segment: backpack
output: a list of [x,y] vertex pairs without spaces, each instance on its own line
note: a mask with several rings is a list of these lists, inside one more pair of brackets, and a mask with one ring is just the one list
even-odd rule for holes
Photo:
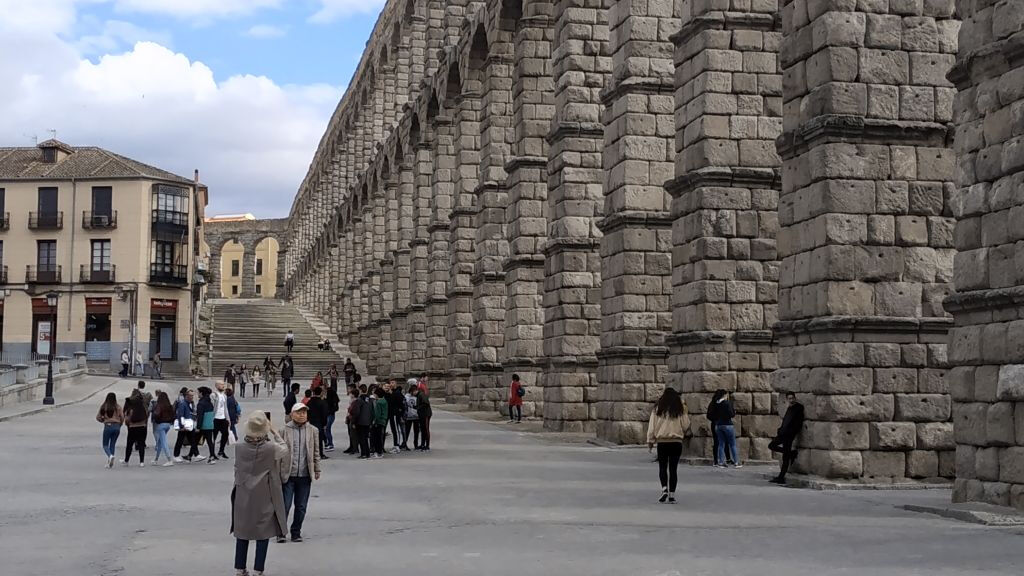
[[517,390],[517,396],[521,398],[525,396],[526,394],[526,387],[521,385],[520,386]]
[[133,409],[131,412],[131,423],[138,423],[146,421],[146,413],[144,408],[142,409]]

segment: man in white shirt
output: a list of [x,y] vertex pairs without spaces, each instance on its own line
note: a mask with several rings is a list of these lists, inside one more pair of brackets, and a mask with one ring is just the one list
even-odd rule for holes
[[225,450],[228,440],[228,435],[230,428],[230,417],[227,406],[227,395],[224,393],[226,386],[223,382],[218,382],[212,399],[215,408],[214,423],[214,438],[219,437],[219,451],[218,456],[224,459],[228,459]]

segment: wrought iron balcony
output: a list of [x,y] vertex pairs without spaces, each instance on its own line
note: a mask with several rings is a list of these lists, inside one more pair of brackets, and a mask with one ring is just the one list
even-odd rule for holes
[[0,230],[9,230],[10,224],[10,212],[5,212],[0,215]]
[[113,211],[109,213],[100,213],[85,211],[82,218],[82,227],[85,229],[113,229],[117,228],[117,211]]
[[39,266],[26,265],[26,284],[58,284],[62,282],[62,267],[58,265],[40,268]]
[[80,268],[80,283],[93,283],[97,284],[108,283],[116,283],[116,265],[108,265],[103,269],[94,269],[89,265],[82,264]]
[[0,285],[6,285],[8,282],[8,268],[5,264],[4,266],[0,267]]
[[150,274],[150,282],[157,283],[179,285],[186,285],[188,282],[188,267],[185,265],[180,265],[151,263]]
[[54,212],[29,212],[29,228],[35,230],[59,230],[63,228],[63,211],[58,211]]

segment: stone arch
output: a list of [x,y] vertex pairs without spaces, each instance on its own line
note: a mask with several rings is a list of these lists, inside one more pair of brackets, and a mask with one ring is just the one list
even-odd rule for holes
[[[268,297],[264,294],[256,294],[255,285],[256,277],[255,262],[257,246],[266,238],[273,238],[277,245],[275,261],[271,267],[268,262],[266,267],[275,271],[273,282],[277,296],[285,275],[285,259],[291,244],[288,232],[288,219],[267,219],[263,220],[214,221],[205,223],[205,236],[211,251],[208,269],[214,272],[208,288],[211,297],[220,298],[222,290],[223,248],[229,241],[236,241],[242,248],[242,252],[239,273],[241,283],[237,297],[243,298]],[[303,260],[307,261],[311,250]],[[315,240],[309,244],[315,245]]]

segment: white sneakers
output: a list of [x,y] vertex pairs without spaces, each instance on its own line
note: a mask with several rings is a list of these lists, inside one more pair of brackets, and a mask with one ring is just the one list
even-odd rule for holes
[[162,465],[164,467],[169,467],[174,466],[174,462],[169,460]]
[[178,457],[174,457],[174,460],[172,460],[176,463],[183,463],[184,461],[179,455]]
[[140,462],[139,465],[140,468],[145,467],[145,463],[144,462]]

